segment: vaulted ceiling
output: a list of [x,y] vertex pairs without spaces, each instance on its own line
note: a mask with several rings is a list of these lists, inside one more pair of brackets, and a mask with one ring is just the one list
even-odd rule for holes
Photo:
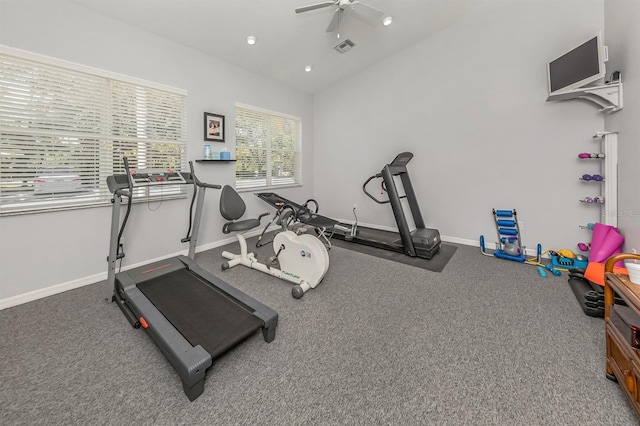
[[[74,0],[78,3],[96,12],[190,47],[266,77],[276,80],[308,93],[315,93],[376,63],[386,59],[405,48],[438,32],[464,14],[471,7],[472,0],[354,0],[365,5],[345,6],[345,12],[339,26],[339,31],[325,32],[338,6],[328,6],[296,14],[295,8],[326,2],[319,0]],[[379,21],[372,21],[367,6],[383,11],[385,16],[393,16],[393,23],[386,27]],[[333,48],[347,39],[355,44],[347,53],[340,53]],[[251,46],[247,42],[247,36],[254,36],[257,42]],[[313,66],[311,72],[304,72],[307,65]]]

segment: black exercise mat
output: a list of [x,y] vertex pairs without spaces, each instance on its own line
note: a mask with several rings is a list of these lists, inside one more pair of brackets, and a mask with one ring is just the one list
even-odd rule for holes
[[335,246],[381,258],[428,270],[434,272],[442,272],[449,261],[457,250],[457,246],[442,243],[439,252],[430,259],[425,259],[417,257],[413,257],[397,252],[376,248],[361,244],[349,242],[333,238],[331,241],[332,246]]

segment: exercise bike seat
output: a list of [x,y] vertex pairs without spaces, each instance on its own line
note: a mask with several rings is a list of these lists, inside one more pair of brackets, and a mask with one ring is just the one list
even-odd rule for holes
[[225,185],[222,189],[220,200],[220,212],[223,217],[228,220],[230,220],[223,225],[223,233],[227,234],[231,232],[240,232],[249,230],[260,226],[260,219],[269,213],[262,214],[257,218],[238,221],[244,214],[246,210],[246,205],[238,193],[229,185]]

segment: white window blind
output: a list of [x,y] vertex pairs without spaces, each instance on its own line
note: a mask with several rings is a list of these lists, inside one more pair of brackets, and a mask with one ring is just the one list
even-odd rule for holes
[[[0,46],[0,155],[0,215],[104,205],[110,203],[111,195],[106,185],[106,177],[116,173],[124,173],[123,157],[128,156],[130,168],[181,169],[186,167],[185,140],[185,104],[186,92],[98,70]],[[170,189],[154,189],[137,191],[136,196],[145,199],[150,197],[185,196],[186,186],[177,186]]]
[[269,188],[302,184],[301,118],[261,109],[245,105],[236,104],[236,186],[238,190],[248,189]]

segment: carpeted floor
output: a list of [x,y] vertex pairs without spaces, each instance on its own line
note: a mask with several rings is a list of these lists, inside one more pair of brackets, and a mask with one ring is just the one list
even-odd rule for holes
[[[0,311],[0,422],[4,425],[132,424],[283,425],[321,424],[334,425],[634,425],[638,420],[618,385],[605,378],[604,325],[602,319],[584,315],[564,277],[541,278],[532,266],[482,256],[477,248],[460,246],[440,274],[333,246],[330,252],[331,266],[323,282],[298,301],[290,296],[291,284],[241,266],[220,272],[222,247],[197,254],[197,261],[205,268],[279,312],[280,318],[276,339],[268,345],[258,333],[217,360],[207,374],[204,394],[192,403],[184,396],[178,376],[144,331],[131,328],[115,304],[104,302],[104,282]],[[269,255],[267,245],[257,253],[262,260]]]

